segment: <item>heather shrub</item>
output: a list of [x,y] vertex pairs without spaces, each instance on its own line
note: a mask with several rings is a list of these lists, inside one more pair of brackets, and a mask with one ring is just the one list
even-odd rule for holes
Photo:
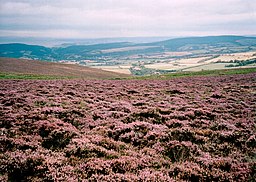
[[168,128],[178,128],[184,126],[184,122],[181,121],[176,119],[171,119],[173,120],[170,120],[166,122],[166,126],[168,126]]
[[138,176],[139,180],[137,181],[142,181],[149,182],[153,181],[166,182],[164,181],[174,182],[175,180],[169,177],[168,173],[164,171],[165,172],[156,171],[148,169],[145,169],[141,171]]
[[8,179],[8,181],[29,181],[34,178],[39,177],[44,177],[46,171],[48,170],[46,166],[43,166],[44,159],[45,158],[35,153],[30,153],[30,151],[23,152],[19,150],[15,151],[17,152],[7,153],[5,154],[7,155],[1,155],[1,173],[3,174],[7,173]]
[[131,174],[126,174],[114,173],[110,173],[112,174],[104,175],[100,174],[96,174],[92,175],[89,179],[89,181],[98,181],[113,182],[113,181],[118,182],[130,182],[139,181],[139,179],[137,175]]
[[126,113],[131,113],[132,109],[132,105],[130,103],[122,101],[123,102],[118,102],[112,103],[110,104],[109,109],[111,111],[120,111]]
[[180,130],[179,128],[171,129],[169,131],[167,136],[163,138],[163,141],[167,141],[176,140],[181,142],[184,141],[189,141],[193,143],[200,144],[202,144],[206,142],[207,140],[207,138],[199,136],[192,128],[184,127],[183,126]]
[[35,150],[39,148],[40,144],[41,141],[39,136],[33,136],[35,137],[29,136],[25,136],[14,138],[9,138],[5,136],[1,136],[3,137],[0,137],[0,147],[1,145],[0,151],[2,152],[18,150],[26,150],[28,149]]
[[135,146],[141,146],[141,147],[149,145],[153,145],[156,141],[162,137],[163,134],[164,136],[167,129],[168,128],[162,125],[157,125],[145,122],[133,122],[133,123],[117,125],[113,129],[108,132],[108,135],[116,140],[119,140],[124,142],[133,144]]
[[44,148],[55,150],[64,148],[65,146],[69,144],[70,140],[77,134],[77,131],[71,124],[62,122],[61,120],[53,119],[53,121],[52,122],[46,121],[40,121],[36,123],[39,131],[38,131],[40,136],[43,138],[42,145]]
[[118,157],[118,153],[110,150],[106,150],[106,149],[100,146],[95,145],[90,143],[88,143],[80,147],[74,146],[70,146],[66,152],[66,155],[70,157],[72,155],[81,158],[106,158],[110,159],[112,158],[116,158]]
[[99,159],[95,158],[97,159],[92,159],[85,163],[80,165],[81,172],[83,173],[83,174],[87,179],[91,177],[91,176],[96,174],[101,175],[106,175],[110,174],[111,170],[111,164],[108,162],[102,159]]
[[246,144],[248,147],[255,148],[256,146],[256,136],[255,135],[251,135],[253,136],[250,136],[248,140],[247,139]]
[[146,110],[141,112],[135,113],[133,113],[122,121],[125,123],[131,123],[137,121],[142,121],[149,122],[155,124],[164,124],[164,123],[166,119],[165,117],[159,114],[160,113],[156,111],[158,110]]
[[83,118],[85,116],[81,111],[73,109],[74,110],[69,110],[59,113],[58,114],[56,117],[64,121],[65,122],[67,122],[71,124],[76,127],[80,127],[79,126],[84,123],[82,123],[78,120],[75,118],[81,118],[81,117]]
[[211,181],[210,177],[209,179],[207,175],[207,173],[210,171],[206,171],[197,164],[192,162],[183,162],[185,163],[173,165],[169,170],[169,176],[173,178],[176,182],[178,179],[186,181]]
[[172,141],[167,144],[164,154],[171,159],[172,162],[179,162],[184,161],[190,158],[191,158],[191,151],[192,143],[190,142],[186,142]]
[[97,141],[91,141],[93,142],[102,147],[103,147],[108,150],[112,150],[120,152],[121,151],[127,148],[126,144],[124,142],[116,141],[112,140],[114,139],[108,138],[102,138],[101,140]]
[[255,181],[256,166],[255,161],[255,118],[256,114],[255,95],[255,73],[251,74],[228,76],[179,78],[167,80],[118,80],[103,80],[99,81],[91,80],[51,80],[47,81],[39,80],[0,80],[0,181],[161,181]]
[[67,132],[57,131],[53,131],[55,132],[51,132],[48,136],[43,139],[42,146],[48,149],[56,150],[57,149],[62,149],[67,145],[68,145],[72,137],[72,133],[71,135],[66,133]]

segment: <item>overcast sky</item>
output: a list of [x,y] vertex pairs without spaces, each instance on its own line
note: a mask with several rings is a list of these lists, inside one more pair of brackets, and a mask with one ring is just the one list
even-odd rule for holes
[[138,36],[142,37],[153,36],[190,36],[231,34],[236,35],[256,35],[256,0],[0,0],[0,36],[40,37],[63,38],[91,38],[114,37],[133,37]]

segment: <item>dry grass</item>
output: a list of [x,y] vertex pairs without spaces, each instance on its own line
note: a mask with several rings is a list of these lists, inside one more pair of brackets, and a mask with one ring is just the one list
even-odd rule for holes
[[102,69],[102,70],[109,71],[117,73],[125,74],[129,74],[130,76],[131,73],[129,69],[115,68],[110,68],[108,69],[107,67],[106,69]]
[[[251,59],[255,59],[256,57],[256,52],[247,52],[243,53],[225,54],[219,56],[219,57],[211,59],[212,56],[205,56],[194,58],[176,59],[178,60],[167,62],[169,63],[158,63],[147,65],[144,66],[147,68],[153,69],[168,70],[178,70],[195,71],[208,70],[223,69],[227,69],[224,65],[228,65],[231,60],[237,60],[241,61]],[[215,63],[219,61],[223,62],[225,63],[219,64]],[[248,67],[252,67],[254,65],[252,65]]]
[[184,67],[183,66],[178,64],[176,64],[173,62],[171,63],[157,63],[153,64],[145,65],[146,68],[154,69],[165,70],[180,69]]
[[94,68],[95,68],[107,71],[118,73],[131,75],[131,73],[129,69],[131,66],[129,65],[123,65],[121,66],[94,66]]
[[106,53],[121,52],[128,51],[137,50],[141,50],[150,48],[154,48],[158,46],[133,46],[131,47],[117,48],[111,49],[101,50],[102,53]]
[[231,69],[231,67],[229,68],[224,66],[229,65],[228,63],[210,63],[208,64],[201,65],[193,67],[191,67],[183,70],[186,71],[197,71],[208,70],[212,70],[227,69]]
[[168,70],[177,70],[182,69],[193,66],[197,66],[201,65],[200,61],[210,58],[211,57],[198,57],[200,58],[195,58],[181,59],[173,61],[171,61],[168,63],[158,63],[147,65],[145,65],[145,67],[153,69]]
[[191,58],[186,59],[182,59],[176,60],[177,63],[182,64],[186,64],[190,65],[193,64],[197,64],[206,59],[212,58],[209,56],[204,57],[206,56],[203,57]]
[[232,60],[237,60],[241,61],[251,59],[256,58],[255,53],[256,55],[256,52],[244,52],[246,53],[241,53],[227,54],[221,55],[218,57],[207,61],[208,63],[213,62],[221,61],[224,62],[228,62]]
[[166,52],[163,54],[170,56],[183,56],[193,54],[190,52]]

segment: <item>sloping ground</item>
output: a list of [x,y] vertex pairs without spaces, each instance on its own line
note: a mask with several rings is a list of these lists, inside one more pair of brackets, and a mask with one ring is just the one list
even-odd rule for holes
[[46,75],[63,76],[80,78],[89,79],[100,79],[121,78],[126,77],[129,75],[111,72],[98,69],[92,68],[76,65],[66,64],[47,62],[42,61],[26,60],[22,59],[4,58],[0,58],[0,72],[9,73],[33,74],[38,75]]
[[238,75],[178,78],[170,80],[127,80],[123,81],[111,80],[96,81],[88,80],[56,80],[52,81],[0,80],[0,181],[112,181],[146,182],[156,181],[160,182],[173,181],[221,181],[225,182],[242,181],[255,181],[256,167],[256,134],[255,129],[256,107],[256,73]]
[[226,53],[244,52],[254,50],[256,49],[256,37],[232,36],[208,36],[204,37],[192,37],[178,38],[157,42],[138,44],[136,44],[125,42],[108,43],[89,45],[73,45],[66,47],[59,47],[49,48],[41,46],[35,45],[29,45],[16,43],[8,44],[0,44],[0,57],[24,58],[24,57],[33,59],[46,60],[68,60],[72,59],[79,60],[90,59],[96,57],[101,57],[101,58],[106,56],[114,58],[119,57],[124,57],[141,54],[146,55],[162,52],[166,52],[173,51],[177,52],[184,51],[196,51],[197,53],[204,52],[213,53],[217,53],[221,54]]

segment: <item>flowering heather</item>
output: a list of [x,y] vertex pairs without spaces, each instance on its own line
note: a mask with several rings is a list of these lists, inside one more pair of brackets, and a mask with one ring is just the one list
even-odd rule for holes
[[157,80],[137,81],[139,80],[111,81],[58,80],[54,81],[0,80],[0,181],[131,181],[252,181],[256,179],[256,133],[255,127],[256,109],[256,73],[242,75],[206,77],[180,78],[162,81]]

